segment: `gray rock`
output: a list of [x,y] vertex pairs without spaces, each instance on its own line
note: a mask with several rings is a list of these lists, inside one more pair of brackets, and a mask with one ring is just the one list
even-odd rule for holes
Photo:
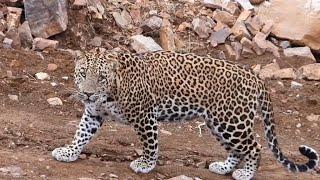
[[24,5],[25,15],[30,27],[32,34],[37,37],[47,38],[51,36],[62,32],[66,30],[68,22],[67,9],[67,0],[57,0],[53,1],[41,0],[27,0],[29,1],[24,1]]
[[147,37],[142,35],[135,35],[130,38],[132,41],[131,45],[134,50],[139,53],[148,52],[156,51],[161,50],[162,50],[161,46],[156,43],[151,37]]
[[314,61],[316,61],[316,60],[311,51],[309,47],[305,46],[306,47],[297,47],[284,49],[284,55],[287,57],[294,57],[292,56],[305,57],[311,59]]

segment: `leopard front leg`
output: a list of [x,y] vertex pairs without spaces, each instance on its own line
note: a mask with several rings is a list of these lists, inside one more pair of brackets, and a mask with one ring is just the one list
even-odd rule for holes
[[52,151],[52,155],[56,160],[64,162],[71,162],[77,160],[81,152],[86,144],[88,144],[91,139],[101,126],[103,122],[103,120],[101,116],[97,115],[93,115],[93,114],[90,110],[86,109],[82,117],[75,135],[71,144],[64,147],[60,147],[55,149]]
[[143,155],[139,158],[130,163],[130,167],[134,172],[139,173],[147,173],[151,171],[151,170],[155,168],[157,159],[158,159],[158,127],[157,122],[155,118],[151,116],[150,116],[143,119],[138,122],[135,122],[135,129],[140,137],[140,140],[143,145]]

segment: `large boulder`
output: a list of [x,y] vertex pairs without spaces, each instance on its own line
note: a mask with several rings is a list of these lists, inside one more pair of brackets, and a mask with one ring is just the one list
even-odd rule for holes
[[320,50],[320,1],[308,0],[273,0],[270,5],[265,4],[260,6],[258,11],[258,15],[264,22],[268,20],[273,20],[272,34],[280,38],[288,39],[295,43],[299,45],[305,45],[309,47],[314,50]]
[[47,38],[51,36],[62,32],[66,30],[68,21],[67,10],[67,0],[58,0],[54,1],[42,0],[27,0],[29,1],[24,1],[25,15],[30,27],[32,34],[36,37]]

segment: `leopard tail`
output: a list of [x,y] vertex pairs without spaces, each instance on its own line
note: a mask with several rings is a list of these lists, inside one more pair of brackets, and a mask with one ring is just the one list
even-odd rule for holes
[[259,93],[258,100],[260,105],[264,123],[265,136],[268,144],[268,146],[277,160],[290,171],[293,172],[305,172],[313,170],[314,168],[318,166],[319,160],[319,154],[313,149],[307,146],[303,145],[302,144],[299,148],[300,153],[308,158],[309,160],[307,163],[303,164],[298,164],[294,162],[289,160],[282,152],[279,146],[275,131],[274,115],[270,97],[270,95],[264,84],[261,84],[260,89],[262,89]]

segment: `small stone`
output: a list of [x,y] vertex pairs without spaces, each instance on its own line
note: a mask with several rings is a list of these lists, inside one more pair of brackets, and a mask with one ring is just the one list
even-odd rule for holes
[[224,59],[225,61],[226,58],[225,53],[223,51],[219,51],[218,54],[218,58],[220,59]]
[[249,0],[237,0],[238,3],[242,6],[244,10],[249,10],[254,9],[254,7],[250,2]]
[[128,29],[130,24],[132,23],[132,19],[129,13],[127,12],[129,11],[124,10],[119,13],[120,12],[113,12],[112,14],[115,20],[117,25],[124,29]]
[[168,19],[165,18],[163,21],[162,26],[160,32],[160,39],[161,45],[164,50],[174,51],[176,50],[175,41],[174,42],[175,37],[174,33],[172,29],[172,27]]
[[8,14],[7,15],[7,27],[8,31],[9,31],[13,29],[17,29],[19,27],[20,23],[20,21],[22,10],[21,8],[11,7],[7,7]]
[[102,37],[97,36],[93,38],[89,43],[91,46],[100,47],[102,45],[102,41],[103,41]]
[[254,53],[254,51],[253,50],[246,47],[243,47],[242,49],[242,53],[241,53],[243,57],[247,57],[245,58],[251,57]]
[[299,68],[298,72],[298,76],[300,79],[315,80],[320,80],[320,64],[318,63],[315,63],[311,64],[305,65],[300,68]]
[[166,180],[193,180],[193,178],[183,175],[181,175],[179,176],[173,177]]
[[47,70],[50,71],[54,71],[59,67],[55,64],[51,63],[47,65]]
[[173,134],[169,131],[168,131],[161,129],[160,132],[166,135],[172,136],[171,135]]
[[251,67],[251,68],[253,71],[254,72],[257,74],[259,74],[261,70],[261,64],[257,64]]
[[110,175],[109,173],[109,177],[112,179],[116,179],[120,178],[116,175],[111,173]]
[[14,95],[10,94],[8,96],[10,100],[17,101],[18,101],[18,95]]
[[29,25],[28,21],[25,21],[20,27],[19,25],[18,31],[21,43],[22,46],[25,47],[31,48],[32,47],[33,39]]
[[41,72],[37,73],[36,72],[35,77],[39,80],[43,80],[50,79],[50,77],[47,73]]
[[58,45],[58,41],[54,40],[52,40],[41,38],[35,38],[33,41],[32,49],[33,48],[35,50],[43,50],[47,48],[51,48],[56,49]]
[[299,123],[295,126],[298,128],[300,128],[302,126],[301,123]]
[[303,86],[304,85],[295,81],[292,81],[291,84],[291,88],[294,89],[301,89]]
[[241,43],[237,42],[232,42],[231,44],[236,54],[236,60],[240,59],[240,58],[242,51],[243,47]]
[[197,18],[193,19],[192,23],[192,27],[195,32],[197,33],[200,38],[208,38],[210,34],[212,31],[212,25],[208,22],[206,21],[204,17],[200,17],[202,18]]
[[254,46],[253,45],[252,41],[245,37],[243,37],[240,42],[243,46],[249,49],[250,49]]
[[249,18],[245,21],[245,24],[247,28],[250,32],[251,34],[255,35],[259,32],[260,32],[262,28],[262,24],[263,25],[258,16],[253,16],[255,17]]
[[283,79],[296,79],[297,76],[296,75],[293,69],[291,68],[284,68],[286,69],[281,69],[274,72],[274,78]]
[[66,81],[70,79],[69,78],[68,76],[62,76],[61,78]]
[[143,22],[141,28],[142,28],[144,32],[148,32],[153,31],[160,30],[160,29],[162,25],[162,20],[163,22],[162,18],[161,18],[157,16],[153,16],[147,19],[147,20]]
[[232,60],[236,60],[237,56],[236,52],[234,51],[231,45],[225,44],[225,47],[227,52],[228,58]]
[[5,38],[5,34],[4,33],[0,31],[0,42],[4,42],[3,41]]
[[273,25],[273,21],[269,20],[265,22],[265,24],[262,29],[261,32],[267,36],[269,36],[269,35],[271,32]]
[[284,49],[286,49],[290,47],[291,46],[290,41],[281,41],[279,44],[280,47]]
[[214,11],[213,18],[214,19],[217,21],[221,21],[220,22],[227,25],[231,27],[232,26],[234,25],[236,21],[236,17],[235,17],[231,14],[229,12],[218,10],[220,9],[218,9]]
[[47,99],[47,101],[50,105],[55,106],[59,106],[63,105],[63,103],[61,99],[57,97],[53,97],[55,98],[51,98]]
[[132,48],[138,53],[150,52],[155,51],[162,50],[161,46],[158,45],[151,37],[147,37],[142,35],[134,35],[136,36],[132,36],[130,39],[134,40],[133,41],[131,44]]
[[249,38],[247,39],[251,39],[251,35],[247,28],[246,27],[244,21],[239,21],[241,22],[236,22],[232,28],[231,29],[232,34],[236,37],[236,39],[240,40],[241,39],[244,37]]
[[177,31],[179,32],[183,32],[184,31],[188,28],[192,29],[192,25],[191,24],[187,22],[182,22],[184,23],[181,23],[178,27]]
[[55,87],[55,86],[59,85],[55,82],[51,82],[51,84],[50,82],[51,86]]
[[277,62],[275,61],[272,63],[268,64],[262,68],[260,72],[259,71],[259,76],[261,79],[265,79],[269,78],[269,79],[274,77],[274,73],[279,70],[280,70],[280,68]]
[[141,149],[135,149],[136,154],[139,156],[143,155],[143,150]]
[[7,28],[7,22],[5,20],[0,18],[0,32],[4,32]]
[[310,114],[312,115],[307,116],[306,119],[311,122],[320,122],[320,115]]
[[266,0],[250,0],[251,3],[255,5],[261,4],[261,3],[265,1]]
[[215,47],[219,44],[221,44],[225,43],[226,40],[229,35],[231,34],[230,29],[231,28],[224,28],[220,30],[212,33],[209,39],[212,46]]
[[73,6],[79,7],[83,7],[87,5],[87,0],[75,0],[73,4]]
[[264,51],[272,52],[274,56],[279,58],[280,57],[279,48],[276,46],[271,42],[267,40],[266,39],[267,35],[260,32],[258,32],[253,39],[253,41],[252,41],[254,46],[253,49],[257,51],[256,51],[258,55],[262,55],[258,53],[258,49],[261,50],[262,54]]
[[284,55],[287,57],[291,57],[295,56],[308,58],[314,60],[312,61],[316,62],[316,60],[311,51],[309,47],[305,46],[306,47],[300,47],[288,48],[284,49]]
[[3,43],[3,47],[6,48],[12,48],[12,46],[13,40],[8,38],[4,38]]

